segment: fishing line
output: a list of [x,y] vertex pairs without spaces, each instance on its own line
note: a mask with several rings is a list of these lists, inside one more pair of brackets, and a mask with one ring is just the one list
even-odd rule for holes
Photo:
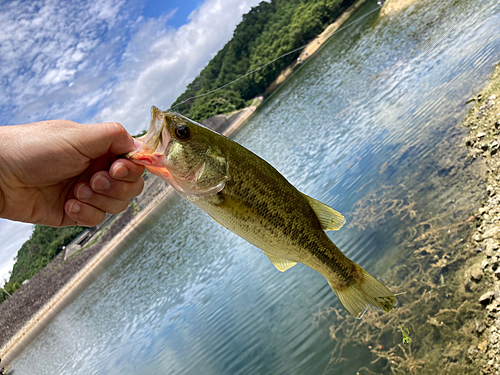
[[[248,76],[279,60],[289,55],[294,53],[307,47],[311,43],[307,43],[280,56],[251,71],[240,77],[224,85],[217,88],[206,93],[190,97],[179,103],[169,108],[171,110],[191,100],[203,97],[219,91],[224,88],[235,83]],[[373,13],[381,9],[382,5],[378,5],[375,9],[366,14],[354,21],[346,25],[341,27],[330,36],[327,40],[314,54],[322,50],[327,43],[328,45],[328,40],[341,31],[351,26],[372,14]],[[301,70],[303,64],[301,64],[300,68],[295,71]],[[313,55],[309,56],[312,57]]]

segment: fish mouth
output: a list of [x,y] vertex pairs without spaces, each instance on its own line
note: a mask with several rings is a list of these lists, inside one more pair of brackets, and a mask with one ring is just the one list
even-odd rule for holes
[[167,181],[170,182],[172,177],[171,173],[168,170],[163,163],[163,154],[156,154],[158,153],[151,154],[146,151],[142,151],[141,149],[134,151],[132,155],[127,155],[127,158],[135,164],[142,165],[151,173],[158,176]]
[[151,112],[151,119],[150,126],[147,132],[144,136],[134,139],[134,143],[137,149],[125,155],[126,158],[136,164],[145,166],[149,172],[158,176],[169,182],[173,177],[164,164],[164,156],[171,144],[171,138],[165,125],[165,114],[156,107],[152,107]]

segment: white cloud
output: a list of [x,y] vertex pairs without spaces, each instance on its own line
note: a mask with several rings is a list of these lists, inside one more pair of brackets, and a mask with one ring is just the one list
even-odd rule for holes
[[[13,1],[4,3],[0,10],[0,24],[2,28],[0,35],[0,108],[4,107],[1,112],[6,113],[5,106],[9,109],[7,113],[14,122],[23,122],[39,119],[46,119],[59,114],[57,102],[79,101],[79,92],[68,90],[68,86],[74,86],[75,82],[85,76],[100,76],[98,72],[110,67],[116,58],[116,47],[111,40],[120,34],[113,28],[126,18],[125,0],[115,0],[83,1],[68,3],[58,0],[35,0],[33,1]],[[32,111],[31,104],[41,103],[39,112]],[[96,62],[88,70],[88,61]],[[1,121],[5,123],[8,118],[4,116]],[[59,92],[61,96],[53,96]]]
[[12,269],[14,262],[14,258],[24,242],[26,242],[30,237],[33,230],[33,225],[24,223],[16,222],[0,219],[0,287],[4,285],[4,280],[9,278],[9,273]]
[[[122,0],[109,0],[66,2],[59,0],[18,1],[3,2],[0,13],[0,124],[24,123],[54,118],[63,118],[81,122],[120,121],[132,134],[147,127],[151,104],[165,109],[179,96],[214,55],[231,37],[236,25],[241,21],[243,15],[261,0],[207,0],[189,16],[189,22],[177,29],[168,26],[168,22],[176,12],[160,15],[158,19],[145,19],[139,15],[140,0],[135,3]],[[31,225],[0,220],[0,238],[4,244],[0,251],[0,283],[12,268],[13,258],[21,246],[31,235]]]
[[83,122],[120,121],[132,134],[147,127],[150,105],[166,108],[179,96],[214,55],[231,37],[235,27],[249,9],[261,0],[207,0],[190,14],[188,23],[177,29],[167,26],[175,12],[161,15],[156,19],[146,19],[136,14],[125,0],[84,1],[68,4],[58,0],[36,0],[29,2],[15,1],[0,9],[0,22],[2,29],[0,36],[0,124],[23,123],[53,118],[63,118]]
[[185,89],[214,55],[231,37],[236,26],[241,20],[243,15],[260,2],[255,0],[238,1],[232,0],[209,0],[190,14],[189,18],[190,22],[178,29],[167,29],[162,19],[153,19],[143,23],[128,45],[124,55],[125,59],[116,73],[120,80],[106,99],[105,107],[100,110],[93,119],[93,122],[110,121],[120,121],[130,132],[135,133],[147,127],[149,120],[149,109],[153,105],[166,109]]

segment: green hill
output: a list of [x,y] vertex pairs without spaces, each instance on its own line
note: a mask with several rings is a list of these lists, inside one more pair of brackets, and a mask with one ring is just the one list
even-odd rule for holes
[[9,280],[3,287],[0,293],[0,303],[8,297],[4,290],[11,294],[15,292],[25,280],[29,279],[42,269],[57,255],[61,252],[63,246],[68,244],[82,232],[87,228],[81,227],[72,227],[56,228],[40,225],[35,225],[34,230],[29,240],[24,243],[18,252],[15,261]]
[[[314,1],[296,0],[273,0],[269,2],[262,2],[244,15],[241,23],[237,26],[231,39],[206,66],[173,105],[178,104],[191,97],[207,93],[228,83],[275,59],[283,54],[306,44],[312,40],[348,8],[356,0],[318,0]],[[226,113],[245,107],[247,101],[264,92],[280,73],[285,68],[293,62],[301,52],[298,51],[279,60],[225,88],[214,93],[187,102],[178,106],[175,110],[197,121],[219,114]],[[19,288],[23,281],[29,279],[46,266],[62,249],[86,228],[78,227],[54,228],[40,225],[36,225],[30,240],[24,243],[17,255],[15,264],[9,280],[4,286],[5,290],[12,294]],[[9,296],[2,290],[0,294],[0,303]]]
[[299,56],[300,50],[285,57],[214,93],[179,104],[189,98],[208,93],[242,76],[292,50],[307,44],[340,16],[355,0],[318,0],[314,1],[296,0],[273,0],[269,2],[263,2],[243,16],[243,20],[236,28],[232,38],[207,65],[174,103],[175,110],[197,121],[219,114],[228,113],[244,107],[247,101],[264,92],[284,68],[291,64]]

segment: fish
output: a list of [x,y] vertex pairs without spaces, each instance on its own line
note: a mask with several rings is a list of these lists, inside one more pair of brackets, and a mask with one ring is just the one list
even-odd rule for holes
[[325,232],[340,229],[346,221],[343,215],[325,204],[302,193],[291,184],[274,167],[257,155],[236,142],[175,112],[162,111],[153,106],[151,110],[151,120],[148,132],[138,140],[140,147],[125,156],[134,163],[145,166],[148,171],[162,178],[170,184],[180,196],[204,211],[223,226],[263,251],[277,269],[282,273],[300,262],[323,275],[349,314],[360,319],[370,306],[388,312],[396,307],[397,299],[389,289],[360,266],[342,253]]

